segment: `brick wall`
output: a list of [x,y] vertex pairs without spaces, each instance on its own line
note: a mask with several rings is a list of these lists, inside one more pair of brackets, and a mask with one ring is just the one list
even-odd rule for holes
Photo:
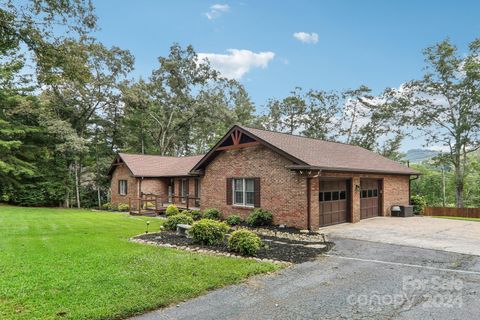
[[307,224],[306,218],[307,208],[306,177],[300,175],[285,168],[286,165],[292,164],[290,161],[263,146],[257,146],[248,148],[221,152],[206,168],[205,175],[202,179],[201,186],[201,208],[216,208],[222,211],[225,216],[236,214],[245,217],[253,210],[226,204],[226,179],[230,177],[260,177],[261,207],[272,212],[275,224],[284,224],[301,228],[305,228]]
[[169,179],[167,178],[144,178],[141,183],[141,192],[144,194],[152,194],[156,195],[160,197],[162,201],[166,201],[168,196],[168,189]]
[[[136,198],[138,189],[137,183],[137,179],[133,176],[131,172],[125,164],[119,164],[115,169],[112,175],[111,184],[111,203],[117,205],[121,203],[128,204],[128,198]],[[118,192],[118,180],[127,180],[127,195],[120,195]]]

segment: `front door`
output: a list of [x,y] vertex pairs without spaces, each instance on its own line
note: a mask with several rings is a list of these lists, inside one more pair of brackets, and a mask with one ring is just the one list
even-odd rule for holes
[[195,206],[199,207],[200,203],[200,178],[195,178]]
[[320,183],[319,197],[320,221],[320,226],[325,226],[347,222],[348,214],[348,180],[321,180]]
[[186,202],[186,198],[188,194],[188,179],[181,179],[181,202],[184,203]]
[[377,216],[379,215],[379,198],[380,190],[379,185],[379,180],[373,179],[361,179],[360,184],[361,188],[360,195],[360,203],[361,219],[365,219]]

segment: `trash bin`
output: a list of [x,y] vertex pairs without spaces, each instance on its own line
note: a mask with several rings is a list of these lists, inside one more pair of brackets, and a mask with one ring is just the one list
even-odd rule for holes
[[395,205],[391,207],[391,216],[397,217],[400,216],[401,209],[400,206],[396,205]]

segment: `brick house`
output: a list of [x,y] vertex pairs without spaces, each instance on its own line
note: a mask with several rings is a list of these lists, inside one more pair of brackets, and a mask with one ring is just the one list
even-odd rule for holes
[[200,193],[200,177],[189,175],[191,168],[204,156],[176,157],[132,154],[119,153],[110,168],[109,174],[111,181],[111,203],[117,205],[122,203],[128,204],[136,199],[153,195],[157,196],[165,202],[169,202],[176,203],[180,206],[187,205],[187,195],[189,195],[188,200],[189,207],[194,207],[198,204],[198,200]]
[[[274,223],[309,229],[345,222],[355,222],[375,216],[389,216],[392,205],[408,205],[410,196],[410,177],[420,173],[408,167],[357,146],[238,126],[233,126],[226,134],[206,155],[191,157],[167,157],[119,154],[110,172],[112,179],[112,202],[119,202],[130,196],[136,196],[150,192],[161,197],[168,197],[172,194],[189,195],[193,189],[201,208],[218,208],[224,215],[237,214],[245,218],[256,206],[273,212]],[[134,190],[122,189],[120,181],[133,186]]]

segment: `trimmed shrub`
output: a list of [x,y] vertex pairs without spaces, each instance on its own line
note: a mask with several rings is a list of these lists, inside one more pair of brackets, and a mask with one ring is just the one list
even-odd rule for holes
[[228,250],[235,252],[242,254],[240,255],[252,256],[256,255],[257,251],[262,247],[262,242],[260,238],[254,233],[245,229],[241,229],[233,232],[228,240]]
[[207,208],[209,209],[205,209],[203,215],[204,218],[207,219],[219,220],[221,216],[221,212],[217,209],[213,208]]
[[242,222],[242,218],[240,216],[236,215],[231,215],[226,218],[227,225],[228,223],[230,226],[234,226],[238,225]]
[[423,196],[417,195],[413,195],[411,198],[411,202],[414,207],[413,209],[415,214],[422,214],[427,205],[426,198]]
[[110,210],[111,208],[111,203],[107,202],[107,203],[102,204],[102,209],[105,210]]
[[180,212],[177,206],[173,204],[169,204],[165,211],[165,214],[167,217],[179,214]]
[[169,216],[164,224],[164,226],[166,229],[175,231],[176,229],[177,224],[186,224],[190,225],[193,224],[193,220],[190,216],[183,214],[179,213],[179,214]]
[[258,209],[254,209],[252,213],[248,216],[246,220],[247,224],[253,227],[262,226],[266,226],[271,225],[273,221],[273,217],[271,212],[260,208],[256,208]]
[[118,204],[118,208],[117,206],[118,211],[128,211],[129,209],[129,205],[127,204],[122,203]]
[[194,220],[198,220],[202,219],[203,215],[201,211],[199,210],[192,210],[190,214],[191,214],[191,215]]
[[207,245],[212,245],[222,241],[229,229],[229,227],[226,223],[210,219],[201,219],[201,220],[193,224],[192,228],[189,231],[189,233],[193,238],[196,242]]

